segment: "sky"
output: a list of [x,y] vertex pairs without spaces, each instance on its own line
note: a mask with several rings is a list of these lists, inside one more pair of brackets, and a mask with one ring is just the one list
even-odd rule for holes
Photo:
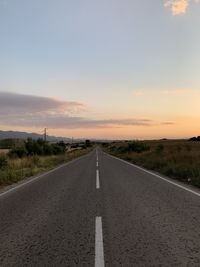
[[195,0],[76,0],[0,0],[0,130],[13,130],[42,133],[46,126],[50,135],[79,138],[122,139],[184,138],[200,135],[200,77],[199,73],[200,65],[200,1]]

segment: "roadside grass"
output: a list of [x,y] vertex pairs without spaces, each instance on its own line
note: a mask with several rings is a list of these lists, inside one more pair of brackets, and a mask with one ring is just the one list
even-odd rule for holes
[[70,152],[66,152],[65,154],[46,156],[36,156],[38,155],[19,158],[13,159],[9,158],[5,155],[1,155],[0,158],[0,186],[3,186],[12,184],[29,177],[38,174],[42,173],[62,164],[81,156],[87,154],[93,148],[86,148],[88,149],[76,150]]
[[3,154],[9,154],[7,153],[11,150],[9,149],[1,149],[0,147],[0,155]]
[[184,140],[159,140],[155,141],[142,141],[137,143],[143,147],[149,148],[140,152],[134,151],[127,151],[128,144],[132,142],[117,142],[109,144],[104,146],[104,150],[109,153],[113,155],[145,168],[158,172],[172,178],[195,186],[200,187],[200,142],[195,142]]

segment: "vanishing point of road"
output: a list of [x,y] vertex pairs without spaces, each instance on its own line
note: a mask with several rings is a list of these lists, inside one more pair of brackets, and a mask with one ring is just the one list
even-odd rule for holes
[[11,266],[15,267],[30,266],[42,267],[47,266],[57,267],[62,266],[88,266],[100,267],[109,266],[115,267],[152,266],[200,266],[200,193],[197,189],[191,188],[115,158],[105,153],[101,149],[97,148],[85,156],[70,162],[45,174],[30,179],[0,194],[0,266]]

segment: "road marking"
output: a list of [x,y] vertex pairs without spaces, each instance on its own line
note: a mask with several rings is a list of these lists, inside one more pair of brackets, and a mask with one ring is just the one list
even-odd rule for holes
[[165,178],[159,175],[152,172],[141,167],[134,164],[133,164],[121,159],[106,153],[105,154],[107,155],[122,162],[126,163],[126,164],[136,168],[145,172],[153,176],[162,180],[178,187],[184,190],[194,194],[200,197],[200,193],[197,192],[189,188],[187,188],[187,187],[173,181],[169,180],[171,178]]
[[96,189],[99,189],[100,187],[99,175],[99,171],[97,168],[96,173]]
[[99,165],[97,160],[96,165],[97,168]]
[[102,217],[96,217],[95,237],[95,267],[104,267],[105,265],[104,260],[104,256],[103,239],[102,220]]

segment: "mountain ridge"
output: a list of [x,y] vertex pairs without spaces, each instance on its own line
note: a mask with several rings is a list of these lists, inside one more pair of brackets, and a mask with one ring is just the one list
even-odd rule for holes
[[[25,139],[30,138],[34,139],[43,138],[44,136],[43,134],[33,133],[24,132],[18,131],[11,131],[13,130],[6,131],[0,130],[0,140],[9,138],[18,139]],[[67,142],[71,142],[71,138],[47,135],[47,140],[50,141],[62,141],[60,140]]]

